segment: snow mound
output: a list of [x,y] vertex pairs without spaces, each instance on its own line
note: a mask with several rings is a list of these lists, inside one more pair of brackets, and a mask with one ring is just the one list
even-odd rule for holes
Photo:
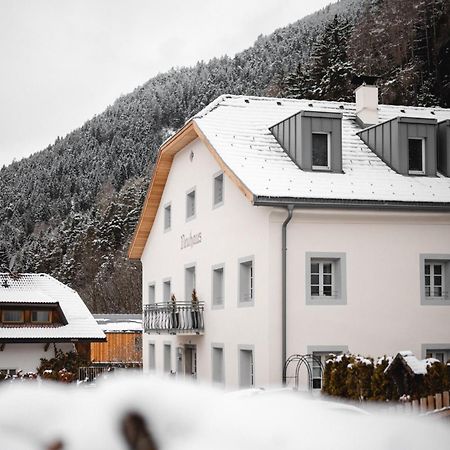
[[125,417],[131,413],[142,418],[158,450],[297,450],[301,449],[330,450],[359,450],[363,444],[365,450],[379,450],[395,448],[413,450],[427,448],[447,450],[450,439],[450,429],[430,419],[399,416],[380,412],[368,414],[357,408],[336,403],[314,400],[291,391],[265,391],[249,396],[229,395],[209,387],[166,379],[136,375],[124,375],[107,379],[90,389],[53,383],[29,383],[4,384],[0,389],[0,436],[1,448],[12,450],[37,450],[48,449],[56,442],[61,442],[63,450],[125,450],[129,448],[122,431]]

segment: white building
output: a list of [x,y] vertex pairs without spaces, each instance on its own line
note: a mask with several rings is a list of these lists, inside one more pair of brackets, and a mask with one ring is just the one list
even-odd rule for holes
[[89,350],[89,343],[93,341],[105,341],[105,335],[77,293],[73,290],[46,274],[20,274],[12,275],[0,272],[0,371],[7,374],[14,375],[19,371],[28,372],[35,372],[40,363],[41,358],[50,359],[55,356],[55,350],[59,349],[65,352]]
[[[363,85],[356,92],[356,104],[223,95],[213,102],[162,145],[129,256],[142,261],[143,273],[144,334],[143,345],[144,370],[170,371],[224,384],[228,388],[281,383],[283,365],[288,355],[314,353],[318,358],[332,352],[348,351],[375,356],[411,349],[416,355],[450,358],[450,110],[378,105],[377,88]],[[200,303],[190,300],[194,286]]]

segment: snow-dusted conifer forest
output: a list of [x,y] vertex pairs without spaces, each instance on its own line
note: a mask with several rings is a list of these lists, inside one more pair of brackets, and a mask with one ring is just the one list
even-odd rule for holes
[[404,0],[343,0],[295,23],[266,36],[259,36],[253,46],[231,58],[226,56],[160,74],[116,101],[105,111],[37,154],[0,169],[0,265],[7,265],[15,257],[14,270],[49,273],[78,291],[92,312],[139,312],[141,307],[140,267],[126,258],[127,248],[137,220],[158,148],[163,141],[189,118],[216,97],[224,93],[336,100],[351,100],[353,87],[351,81],[353,74],[368,73],[379,76],[381,101],[385,103],[450,106],[449,76],[450,71],[449,40],[450,0],[409,0],[407,9]]

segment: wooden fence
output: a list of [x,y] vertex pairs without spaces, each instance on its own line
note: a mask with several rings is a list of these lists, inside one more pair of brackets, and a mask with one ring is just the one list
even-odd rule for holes
[[450,395],[449,391],[445,391],[442,393],[438,393],[434,395],[428,395],[427,397],[423,397],[418,400],[413,400],[401,401],[396,407],[396,409],[406,412],[416,413],[423,414],[436,414],[444,411],[448,411],[448,414],[441,414],[446,416],[450,414]]

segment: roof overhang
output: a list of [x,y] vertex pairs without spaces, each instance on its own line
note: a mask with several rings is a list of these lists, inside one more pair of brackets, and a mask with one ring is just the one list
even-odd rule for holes
[[32,338],[28,337],[24,338],[16,337],[4,338],[0,338],[0,343],[11,343],[15,344],[34,343],[67,343],[90,342],[106,342],[106,336],[103,338],[96,337],[88,338],[90,337],[77,338],[73,337],[61,338],[48,338],[42,337]]
[[129,259],[139,259],[141,257],[154,222],[171,167],[175,155],[196,139],[200,139],[210,152],[221,168],[231,179],[249,200],[253,202],[253,195],[250,191],[244,184],[224,162],[196,123],[194,119],[191,119],[174,135],[161,146],[150,183],[138,223],[130,245],[128,255]]
[[318,208],[323,208],[355,209],[405,211],[410,211],[445,212],[450,212],[450,203],[436,202],[406,202],[398,201],[368,200],[325,199],[317,198],[300,198],[278,197],[263,197],[259,196],[254,199],[254,206],[284,207],[291,205],[300,208],[307,208],[311,209]]

